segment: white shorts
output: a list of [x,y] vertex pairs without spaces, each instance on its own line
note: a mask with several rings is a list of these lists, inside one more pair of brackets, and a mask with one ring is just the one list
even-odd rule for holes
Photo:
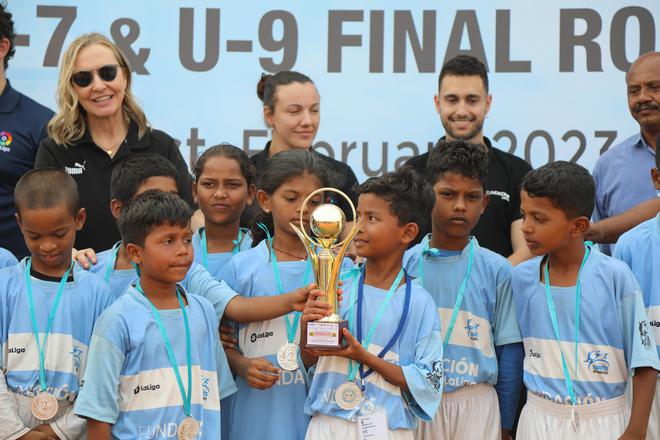
[[571,417],[572,405],[556,403],[538,396],[532,393],[528,393],[527,402],[522,410],[516,436],[516,440],[560,440],[617,440],[626,429],[629,419],[629,410],[625,396],[587,405],[578,405],[575,409],[577,421],[577,432],[574,428]]
[[[321,414],[316,414],[311,418],[306,435],[305,440],[359,440],[358,423],[342,419]],[[388,438],[382,440],[414,440],[414,431],[399,429],[398,430],[388,430]]]
[[451,393],[443,394],[441,405],[432,422],[420,422],[415,436],[416,440],[497,440],[501,439],[499,404],[496,391],[491,384],[478,384],[471,386],[467,386]]

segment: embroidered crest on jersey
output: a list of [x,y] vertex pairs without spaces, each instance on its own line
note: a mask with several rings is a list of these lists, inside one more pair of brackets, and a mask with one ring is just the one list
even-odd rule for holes
[[651,350],[653,348],[651,342],[649,335],[650,330],[648,322],[645,320],[641,320],[638,327],[642,346],[647,350]]
[[76,373],[80,370],[81,365],[81,361],[82,351],[79,346],[75,345],[74,345],[71,352],[69,353],[71,354],[73,358],[73,362]]
[[443,375],[442,366],[443,365],[442,361],[435,361],[432,365],[432,371],[427,374],[427,380],[431,385],[436,392],[439,392],[441,388]]
[[465,328],[468,336],[471,340],[475,341],[479,341],[479,335],[478,330],[480,326],[475,320],[471,319],[467,319]]
[[597,349],[595,349],[587,353],[587,357],[585,361],[590,371],[595,374],[602,374],[607,375],[609,372],[609,368],[608,353]]
[[10,145],[13,141],[13,137],[11,133],[7,131],[1,131],[0,134],[0,151],[5,152],[9,152],[10,150]]

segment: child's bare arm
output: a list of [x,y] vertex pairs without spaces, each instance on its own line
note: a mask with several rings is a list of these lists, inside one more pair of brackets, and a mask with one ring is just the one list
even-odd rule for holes
[[105,440],[109,440],[111,437],[111,431],[112,425],[108,423],[95,420],[91,419],[88,419],[87,424],[87,437],[91,439]]
[[635,374],[633,378],[633,399],[630,420],[626,430],[620,439],[645,439],[650,413],[654,397],[658,372],[654,369],[649,367],[641,367],[635,369]]

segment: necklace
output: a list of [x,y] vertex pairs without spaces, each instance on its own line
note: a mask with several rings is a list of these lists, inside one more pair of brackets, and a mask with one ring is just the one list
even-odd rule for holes
[[285,255],[295,258],[299,260],[305,260],[307,256],[307,255],[300,257],[300,256],[276,247],[273,244],[273,249]]

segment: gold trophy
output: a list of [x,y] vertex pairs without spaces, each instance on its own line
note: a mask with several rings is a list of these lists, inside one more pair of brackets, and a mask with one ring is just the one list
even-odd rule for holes
[[356,216],[355,207],[348,196],[338,189],[326,187],[312,192],[303,202],[300,212],[300,229],[290,222],[290,225],[302,241],[306,249],[313,268],[319,289],[326,293],[326,300],[331,306],[331,315],[317,321],[307,323],[306,347],[320,350],[337,350],[341,348],[343,339],[342,329],[348,327],[348,322],[339,316],[338,311],[337,291],[340,272],[344,256],[350,243],[357,233],[359,229],[356,223],[344,240],[336,243],[346,224],[346,218],[343,211],[334,204],[323,204],[314,209],[310,216],[310,227],[317,240],[310,238],[302,226],[305,209],[310,199],[319,193],[332,192],[339,194],[347,200],[352,210],[354,220]]

